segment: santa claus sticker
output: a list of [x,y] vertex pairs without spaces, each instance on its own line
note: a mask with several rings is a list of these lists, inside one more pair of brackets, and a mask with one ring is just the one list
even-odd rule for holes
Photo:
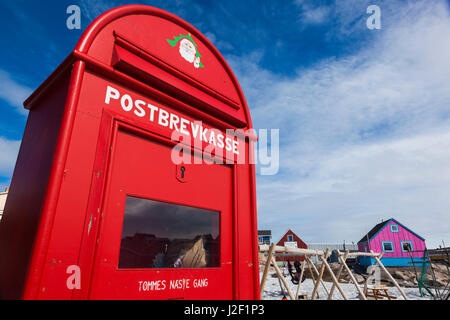
[[190,34],[184,35],[180,34],[179,37],[174,36],[174,40],[167,39],[167,42],[173,47],[179,46],[179,52],[181,56],[188,62],[193,64],[195,68],[204,67],[200,60],[201,56],[197,48],[197,44],[195,43]]

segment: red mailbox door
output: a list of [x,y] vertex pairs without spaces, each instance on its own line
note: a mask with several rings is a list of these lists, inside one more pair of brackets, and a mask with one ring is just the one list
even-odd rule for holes
[[175,165],[171,159],[172,146],[163,139],[157,139],[131,131],[118,129],[113,140],[111,158],[108,170],[111,174],[108,178],[98,236],[89,295],[90,299],[233,299],[232,258],[232,167],[224,165]]

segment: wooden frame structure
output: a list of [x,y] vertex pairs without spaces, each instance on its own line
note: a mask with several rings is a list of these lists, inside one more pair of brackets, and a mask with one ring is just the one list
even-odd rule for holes
[[[381,269],[385,272],[394,285],[399,291],[405,300],[409,300],[405,293],[382,263],[381,260],[383,253],[379,254],[372,251],[368,252],[349,252],[348,250],[343,253],[338,250],[338,258],[341,265],[335,274],[327,261],[330,254],[329,248],[325,251],[296,248],[289,248],[273,244],[269,245],[259,245],[259,252],[268,252],[268,255],[260,285],[260,293],[261,299],[264,287],[268,275],[270,266],[273,265],[281,284],[283,284],[291,300],[298,300],[303,276],[307,267],[310,272],[314,287],[311,297],[311,301],[319,297],[318,289],[321,283],[328,296],[327,299],[332,301],[334,289],[337,289],[345,301],[349,298],[338,282],[344,271],[348,273],[352,282],[355,286],[359,294],[360,300],[365,300],[373,295],[367,294],[367,280],[365,283],[364,290],[362,290],[351,270],[346,263],[347,257],[368,256],[373,257],[376,261],[374,266],[379,265]],[[295,297],[290,287],[282,272],[274,259],[274,255],[288,253],[291,255],[299,255],[305,257],[301,265],[301,272]],[[324,283],[323,276],[326,268],[332,279],[333,285],[329,291]],[[321,262],[320,270],[319,271],[309,257],[317,256]],[[381,297],[381,295],[377,295],[377,297]],[[285,291],[282,287],[283,292]]]

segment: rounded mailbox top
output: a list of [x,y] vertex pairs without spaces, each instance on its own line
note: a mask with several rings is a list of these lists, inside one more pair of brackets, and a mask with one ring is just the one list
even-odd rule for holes
[[201,101],[218,115],[222,114],[238,127],[252,128],[248,107],[238,81],[224,58],[210,41],[189,23],[170,13],[160,9],[143,5],[126,5],[109,10],[93,21],[83,34],[77,45],[75,50],[122,71],[136,70],[150,74],[152,78],[156,78],[167,87],[174,88],[184,94],[193,96],[196,101]]

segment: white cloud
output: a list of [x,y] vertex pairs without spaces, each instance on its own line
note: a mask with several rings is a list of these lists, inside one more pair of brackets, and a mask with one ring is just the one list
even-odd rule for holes
[[102,0],[80,0],[79,3],[82,12],[84,16],[85,16],[91,21],[95,20],[97,17],[109,10],[117,6],[113,4]]
[[219,51],[232,50],[234,50],[234,47],[228,42],[222,40],[218,40],[215,34],[211,32],[206,32],[204,35],[210,40]]
[[19,83],[12,79],[10,75],[6,72],[0,69],[0,84],[1,82],[0,91],[0,99],[2,99],[9,103],[12,106],[16,107],[19,112],[23,114],[27,114],[27,111],[23,107],[23,103],[29,96],[32,92],[32,89]]
[[[395,217],[429,240],[435,243],[440,241],[435,235],[449,233],[450,215],[447,211],[450,207],[450,166],[450,126],[444,130],[411,137],[339,149],[329,153],[325,156],[316,158],[315,168],[309,172],[308,176],[300,177],[295,174],[295,170],[289,170],[296,176],[274,183],[259,179],[260,205],[264,207],[263,212],[269,210],[271,216],[274,210],[279,210],[272,218],[274,223],[280,219],[295,226],[303,234],[306,227],[311,233],[305,235],[309,241],[339,240],[343,237],[348,240],[358,241],[364,231],[380,220]],[[280,202],[288,205],[288,210],[280,212]],[[311,220],[311,224],[301,222],[305,218]],[[319,231],[319,225],[325,230]],[[287,225],[279,228],[285,229]]]
[[450,66],[448,56],[450,52],[450,19],[445,2],[418,1],[414,3],[395,2],[396,10],[390,4],[389,16],[382,8],[383,33],[375,35],[369,46],[351,56],[323,61],[305,70],[299,70],[296,77],[287,79],[258,67],[259,55],[227,58],[236,73],[250,104],[254,126],[262,128],[280,128],[281,149],[280,153],[281,173],[274,177],[258,177],[258,209],[260,227],[274,229],[275,237],[291,226],[304,240],[314,242],[351,240],[358,241],[366,231],[382,219],[394,217],[425,237],[429,246],[437,246],[443,239],[450,243],[450,202],[447,198],[450,191],[450,173],[447,167],[450,161]]
[[299,22],[305,27],[309,25],[315,25],[324,23],[331,18],[332,10],[332,6],[324,5],[318,5],[316,1],[312,0],[297,0],[293,2],[299,9]]
[[20,145],[20,141],[5,139],[7,138],[0,137],[0,176],[8,177],[12,176],[17,156],[19,151]]
[[215,34],[214,34],[211,32],[207,32],[203,35],[206,35],[204,36],[213,43],[217,42],[216,41],[216,37]]
[[305,8],[304,12],[302,13],[300,18],[303,23],[310,24],[319,24],[325,22],[330,13],[330,8],[326,6],[319,6],[321,7],[314,8],[308,9],[310,8]]

